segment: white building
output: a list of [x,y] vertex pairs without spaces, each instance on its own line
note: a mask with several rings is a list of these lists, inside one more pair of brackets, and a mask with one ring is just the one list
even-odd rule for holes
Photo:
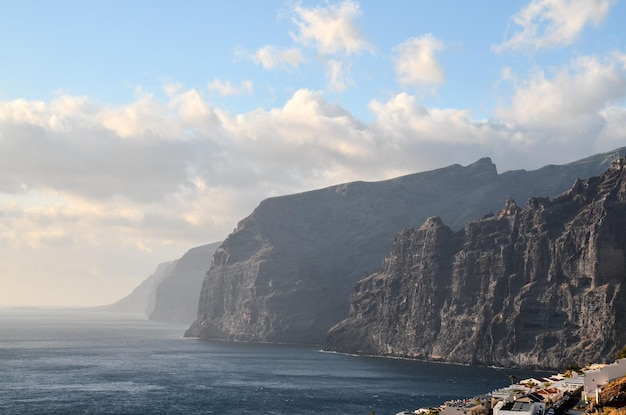
[[494,406],[493,411],[493,415],[543,415],[545,410],[545,403],[541,402],[528,402],[516,401],[512,402],[500,401]]
[[583,390],[583,398],[588,399],[593,397],[597,398],[600,389],[613,380],[626,376],[626,358],[625,358],[614,361],[616,362],[602,366],[598,365],[595,369],[584,371]]
[[554,403],[562,399],[564,394],[563,390],[555,387],[550,387],[548,388],[544,388],[537,391],[536,393],[542,397],[545,402]]
[[439,415],[477,415],[481,414],[482,410],[482,406],[480,403],[470,400],[459,400],[453,401],[446,402],[444,407],[440,409]]

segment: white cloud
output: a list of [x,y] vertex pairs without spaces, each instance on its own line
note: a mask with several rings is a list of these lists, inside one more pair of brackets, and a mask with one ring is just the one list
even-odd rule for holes
[[513,81],[514,91],[509,105],[496,108],[495,115],[517,132],[517,142],[529,153],[533,151],[548,162],[546,154],[557,154],[570,160],[583,155],[607,150],[623,145],[623,135],[619,138],[623,128],[619,125],[624,119],[624,108],[618,105],[626,96],[626,72],[620,63],[613,56],[604,60],[594,57],[579,57],[570,63],[549,73],[537,69],[526,78],[520,80],[512,76],[508,77]]
[[[516,81],[509,73],[508,78],[515,81],[515,91],[512,97],[510,107],[496,109],[496,115],[505,120],[530,128],[567,132],[586,131],[596,123],[604,124],[601,113],[606,107],[626,96],[626,71],[612,58],[602,63],[598,58],[586,56],[577,58],[569,64],[549,74],[541,70],[535,70],[526,80]],[[588,132],[592,136],[596,128],[602,128],[602,125],[597,125]]]
[[469,151],[474,154],[468,159],[480,158],[479,154],[486,154],[487,148],[502,137],[500,132],[489,123],[481,123],[473,121],[468,110],[458,109],[449,109],[427,108],[417,103],[416,98],[403,92],[392,97],[386,102],[380,102],[374,99],[370,104],[370,109],[376,116],[376,121],[371,127],[377,137],[384,137],[386,149],[399,154],[389,154],[400,165],[408,166],[412,158],[419,157],[420,164],[429,163],[427,159],[435,159],[435,164],[440,163],[446,164],[443,160],[444,148],[448,148],[449,155],[462,151]]
[[253,92],[253,85],[252,81],[242,81],[239,86],[233,86],[230,81],[222,81],[216,78],[210,83],[206,86],[209,90],[218,92],[219,94],[223,96],[240,95],[245,93],[249,94]]
[[624,53],[614,52],[611,56],[611,57],[620,68],[624,71],[626,71],[626,53]]
[[340,92],[355,84],[351,77],[351,64],[349,63],[333,59],[327,61],[327,73],[329,80],[329,90]]
[[422,85],[443,84],[445,81],[445,75],[435,56],[436,52],[443,49],[443,43],[439,40],[430,34],[417,38],[411,38],[397,46],[395,49],[397,56],[395,60],[395,69],[400,83],[404,85]]
[[[205,102],[201,94],[195,89],[184,91],[180,89],[170,90],[169,96],[170,100],[168,104],[168,109],[175,112],[175,117],[179,118],[179,122],[187,128],[191,126],[209,131],[214,131],[219,124],[219,114]],[[252,84],[248,87],[252,90]],[[246,86],[242,83],[242,87]],[[179,131],[177,128],[175,131]]]
[[333,182],[330,178],[349,177],[355,180],[358,175],[354,165],[359,165],[363,159],[369,157],[367,146],[369,140],[367,131],[347,111],[337,104],[326,101],[322,93],[304,89],[295,92],[282,108],[276,108],[269,111],[259,110],[237,116],[224,125],[224,130],[242,144],[239,161],[242,166],[252,166],[257,184],[271,188],[274,193],[282,194],[289,193],[297,189],[305,189],[309,186],[320,187]]
[[[328,58],[332,55],[340,55],[345,56],[367,51],[373,52],[373,47],[361,34],[355,23],[361,13],[359,4],[351,0],[347,0],[339,3],[307,8],[298,3],[289,10],[288,16],[298,29],[294,32],[290,32],[292,39],[299,44],[315,49],[325,66],[330,91],[340,92],[355,84],[351,74],[351,64],[343,60]],[[281,48],[271,45],[267,45],[252,53],[241,47],[235,47],[235,58],[250,60],[268,70],[279,68],[286,69],[297,68],[306,60],[301,49],[297,47]]]
[[616,148],[624,145],[624,139],[626,136],[626,108],[614,106],[611,106],[601,111],[601,115],[606,121],[604,129],[600,133],[597,139],[597,144],[598,148]]
[[[173,120],[173,116],[164,105],[151,94],[141,94],[137,100],[129,105],[123,107],[113,108],[101,108],[95,109],[93,114],[85,114],[82,112],[75,112],[69,116],[79,116],[94,115],[96,118],[89,118],[89,122],[92,123],[91,127],[104,127],[108,129],[120,138],[136,138],[142,136],[147,136],[157,134],[163,136],[176,137],[180,135],[180,131]],[[51,107],[46,111],[52,113],[51,117],[56,117],[57,113],[54,108],[59,100],[65,100],[72,99],[72,97],[61,97],[51,103]]]
[[239,56],[243,56],[262,66],[264,69],[285,68],[298,68],[299,65],[305,61],[304,57],[300,49],[295,47],[287,48],[280,48],[271,45],[267,45],[257,50],[254,54],[250,54],[244,51],[240,50],[236,52]]
[[611,8],[615,4],[615,0],[532,0],[528,5],[512,17],[513,24],[519,28],[511,37],[500,44],[492,47],[493,52],[500,53],[506,50],[527,50],[536,51],[571,44],[588,25],[598,25],[607,15]]
[[301,44],[313,46],[321,55],[338,54],[354,54],[363,51],[373,51],[372,45],[364,38],[355,24],[355,20],[361,15],[359,3],[347,0],[337,4],[307,8],[303,7],[299,4],[293,7],[291,19],[298,29],[298,33],[292,33],[292,38]]

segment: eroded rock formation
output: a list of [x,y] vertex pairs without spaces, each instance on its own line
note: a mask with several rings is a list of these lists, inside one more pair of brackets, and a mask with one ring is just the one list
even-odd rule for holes
[[576,181],[571,189],[551,201],[547,198],[531,198],[523,209],[510,198],[499,213],[468,224],[456,233],[437,218],[429,218],[419,229],[407,229],[397,234],[391,253],[385,258],[379,271],[357,283],[352,295],[350,316],[331,329],[328,335],[326,349],[342,352],[402,356],[484,365],[560,368],[572,363],[599,362],[615,355],[626,343],[626,178],[626,159],[615,161],[602,176]]

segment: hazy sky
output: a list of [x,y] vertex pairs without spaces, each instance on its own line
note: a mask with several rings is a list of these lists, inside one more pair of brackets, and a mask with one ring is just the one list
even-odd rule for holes
[[623,1],[602,0],[466,1],[178,1],[19,1],[0,1],[0,305],[83,305],[108,303],[119,299],[146,278],[159,263],[179,257],[192,247],[224,239],[263,199],[355,180],[373,181],[458,163],[465,165],[489,155],[501,171],[563,163],[626,145],[626,7]]

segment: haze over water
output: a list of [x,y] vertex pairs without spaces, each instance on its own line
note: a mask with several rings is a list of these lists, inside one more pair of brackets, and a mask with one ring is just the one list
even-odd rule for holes
[[324,353],[312,346],[221,343],[182,338],[185,327],[144,321],[131,316],[70,311],[0,310],[0,414],[46,413],[53,414],[368,414],[373,410],[379,415],[438,405],[449,399],[469,398],[508,384],[508,374],[515,373],[518,378],[539,374],[535,372],[431,363],[403,360],[352,356]]

